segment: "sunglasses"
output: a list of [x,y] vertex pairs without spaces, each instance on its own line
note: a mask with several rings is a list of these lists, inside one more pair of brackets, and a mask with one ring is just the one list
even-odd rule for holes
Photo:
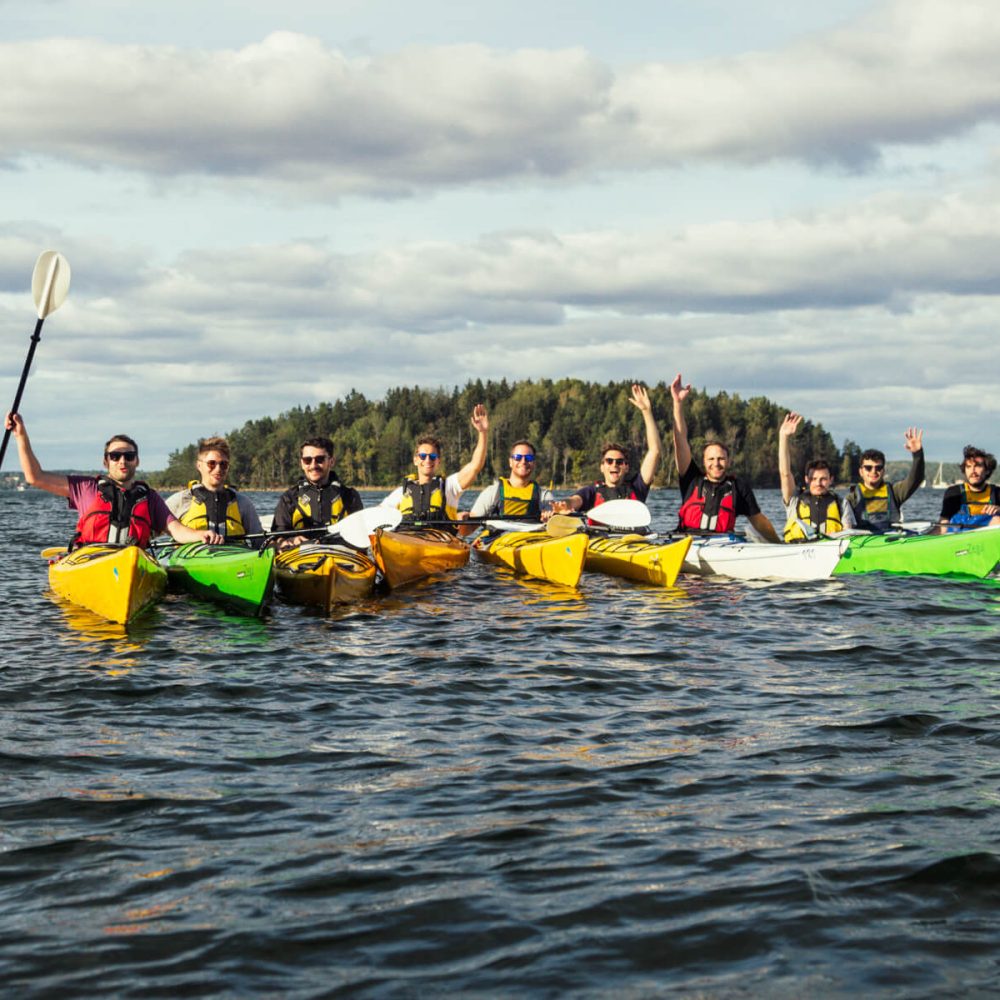
[[863,470],[873,472],[880,472],[884,470],[884,465],[863,464],[861,467]]
[[435,461],[439,458],[439,454],[435,452],[418,452],[417,457],[421,460],[428,460]]
[[110,451],[105,453],[105,458],[115,462],[123,459],[129,462],[137,460],[138,454],[136,450],[126,450],[124,451]]
[[205,464],[210,471],[215,469],[217,467],[223,470],[228,469],[230,462],[227,460],[213,460],[209,459],[207,460],[203,460]]
[[313,456],[302,456],[300,460],[303,465],[309,466],[313,464],[323,464],[329,460],[329,456],[323,455],[317,455]]
[[623,466],[627,464],[627,460],[623,458],[605,458],[604,460],[605,464],[616,466]]
[[517,462],[523,461],[530,464],[535,461],[535,454],[514,453],[510,457],[512,461]]

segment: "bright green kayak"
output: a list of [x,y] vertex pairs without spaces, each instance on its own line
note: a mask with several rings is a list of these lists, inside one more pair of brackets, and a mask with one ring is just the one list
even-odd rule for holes
[[257,551],[235,544],[213,546],[200,543],[186,543],[158,554],[159,563],[166,568],[172,589],[181,589],[198,597],[222,604],[239,614],[257,615],[270,598],[274,583],[273,569],[275,549],[267,548]]
[[869,535],[852,537],[849,545],[834,569],[834,575],[876,572],[983,578],[993,572],[1000,562],[1000,527],[985,527],[941,535]]

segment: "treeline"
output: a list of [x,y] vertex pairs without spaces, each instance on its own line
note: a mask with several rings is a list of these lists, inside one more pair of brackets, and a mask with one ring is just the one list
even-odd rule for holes
[[[229,481],[239,488],[276,488],[300,479],[299,446],[303,439],[321,434],[334,441],[336,470],[345,482],[364,487],[393,487],[411,472],[415,437],[429,430],[442,439],[446,471],[455,471],[469,459],[476,435],[468,421],[475,403],[488,406],[490,447],[483,483],[506,471],[508,448],[517,438],[529,438],[538,448],[537,480],[571,487],[597,478],[601,444],[610,439],[631,449],[635,470],[645,451],[645,434],[640,412],[630,403],[630,382],[590,383],[575,379],[473,382],[454,390],[396,387],[376,402],[353,390],[336,402],[295,408],[277,417],[252,420],[226,435],[233,450]],[[719,440],[728,445],[734,457],[734,471],[761,487],[778,486],[777,450],[778,426],[786,411],[762,396],[744,400],[737,395],[692,391],[685,406],[694,456],[699,457],[705,441]],[[822,456],[833,462],[841,481],[852,477],[861,450],[850,441],[840,451],[822,426],[804,422],[793,442],[797,467],[809,457]],[[671,393],[663,381],[648,389],[664,443],[664,457],[655,483],[660,486],[676,484],[671,435]],[[175,487],[195,478],[196,443],[171,453],[167,469],[148,477],[155,486]],[[206,427],[206,436],[219,430]]]

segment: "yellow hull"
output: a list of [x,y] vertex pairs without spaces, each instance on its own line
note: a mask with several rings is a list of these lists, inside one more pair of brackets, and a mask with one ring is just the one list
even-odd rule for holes
[[167,572],[145,551],[135,546],[122,547],[100,544],[85,545],[49,564],[49,585],[56,594],[112,622],[126,624],[148,606],[164,595],[167,582]]
[[558,537],[551,537],[542,532],[506,532],[499,535],[482,537],[475,542],[474,547],[479,557],[486,562],[508,566],[517,573],[565,586],[576,587],[583,569],[588,540],[585,534],[579,533]]
[[304,545],[289,550],[277,556],[274,565],[278,589],[285,598],[294,603],[317,606],[329,612],[334,605],[355,602],[370,596],[374,587],[376,566],[368,556],[348,548],[332,545]]
[[443,572],[463,567],[469,562],[470,546],[448,532],[436,529],[402,530],[390,530],[378,529],[371,537],[373,555],[389,586],[394,589],[415,581]]
[[675,583],[692,540],[691,536],[672,542],[660,542],[648,540],[639,535],[627,535],[623,537],[591,537],[585,563],[586,570],[603,573],[657,586],[672,587]]

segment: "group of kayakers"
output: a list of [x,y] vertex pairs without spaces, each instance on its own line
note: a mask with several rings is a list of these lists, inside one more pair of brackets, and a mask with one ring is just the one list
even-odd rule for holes
[[[825,458],[809,460],[800,483],[793,474],[789,443],[804,419],[797,413],[787,413],[779,428],[779,468],[786,521],[781,539],[759,506],[749,483],[730,473],[730,450],[719,440],[704,445],[700,465],[692,455],[683,405],[691,390],[678,374],[671,384],[674,453],[681,495],[677,531],[724,534],[734,531],[739,515],[749,520],[750,532],[769,542],[803,542],[854,528],[882,534],[901,521],[901,507],[925,479],[921,429],[910,427],[904,434],[904,445],[913,458],[906,478],[897,484],[885,481],[886,456],[876,448],[862,452],[858,482],[851,485],[842,499],[832,490],[836,473]],[[79,515],[73,544],[106,542],[148,545],[153,536],[166,531],[175,541],[215,544],[240,538],[264,539],[265,533],[253,504],[226,483],[231,451],[224,437],[208,437],[198,442],[196,469],[200,477],[166,500],[137,477],[139,447],[129,435],[116,434],[104,445],[103,472],[96,476],[63,475],[44,471],[34,454],[22,417],[8,412],[5,423],[17,442],[21,467],[28,484],[66,498]],[[402,512],[404,522],[446,525],[463,534],[475,529],[464,520],[505,519],[543,522],[554,514],[585,513],[612,499],[645,501],[662,456],[662,442],[647,390],[634,383],[629,399],[643,417],[647,448],[638,469],[632,473],[628,448],[609,441],[600,450],[600,478],[556,502],[534,479],[537,451],[530,439],[517,439],[509,449],[509,472],[481,491],[470,512],[458,511],[459,498],[480,474],[486,463],[489,419],[484,405],[476,405],[470,419],[478,437],[470,459],[458,472],[443,477],[443,445],[434,435],[420,435],[412,459],[416,471],[381,502]],[[301,479],[279,497],[269,534],[282,548],[297,545],[364,507],[358,491],[342,483],[334,469],[334,446],[328,437],[315,436],[300,445]],[[964,449],[961,481],[944,492],[939,528],[1000,525],[1000,487],[988,482],[997,465],[994,456],[970,445]]]

